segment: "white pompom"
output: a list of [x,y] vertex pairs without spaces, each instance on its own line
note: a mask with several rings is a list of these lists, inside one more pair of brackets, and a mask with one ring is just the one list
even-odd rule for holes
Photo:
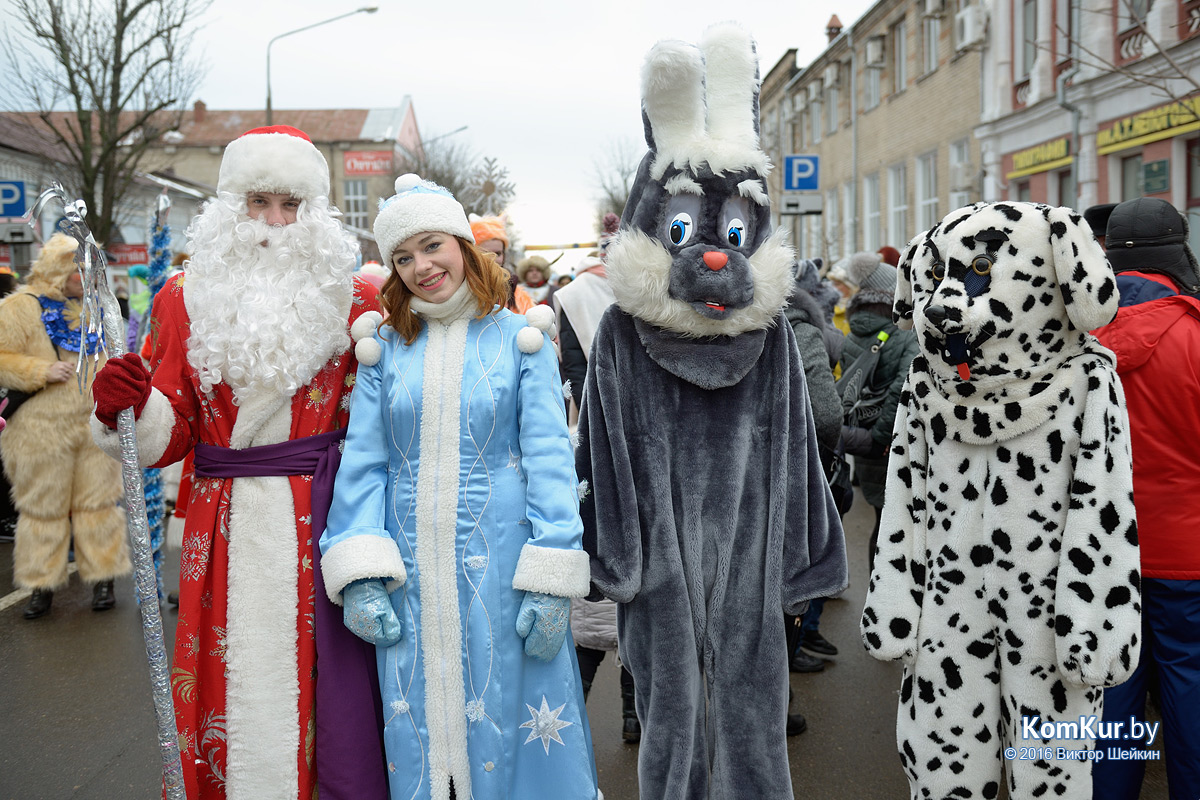
[[360,315],[351,326],[350,332],[352,339],[356,342],[373,337],[382,319],[382,315],[377,311],[372,310]]
[[517,334],[517,344],[519,349],[523,352],[529,354],[538,352],[542,347],[544,343],[544,336],[543,332],[531,326],[525,326]]
[[527,311],[525,315],[528,324],[542,331],[548,331],[554,323],[554,312],[549,306],[543,305],[537,305]]
[[552,323],[546,331],[547,335],[553,340],[557,338],[557,328],[556,324]]
[[397,177],[394,186],[396,195],[410,190],[416,187],[421,180],[420,176],[414,173],[407,173]]
[[365,338],[357,342],[354,349],[356,359],[361,365],[370,366],[376,365],[380,360],[382,353],[382,349],[378,341],[373,338]]
[[561,389],[564,399],[572,397],[572,385],[570,380],[567,380],[562,383]]

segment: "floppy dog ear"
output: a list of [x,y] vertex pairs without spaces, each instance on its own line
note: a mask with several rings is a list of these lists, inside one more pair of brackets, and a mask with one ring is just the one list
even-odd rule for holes
[[914,270],[922,270],[926,265],[922,262],[929,259],[928,253],[921,252],[928,249],[922,247],[926,240],[939,226],[935,226],[932,230],[918,234],[910,241],[905,250],[897,269],[897,283],[893,308],[893,318],[899,328],[906,330],[913,328],[913,314],[915,309],[913,303],[913,280]]
[[1050,243],[1053,253],[1055,274],[1069,319],[1077,330],[1091,331],[1108,323],[1116,316],[1119,300],[1113,271],[1086,221],[1074,209],[1044,207],[1043,212],[1050,226]]

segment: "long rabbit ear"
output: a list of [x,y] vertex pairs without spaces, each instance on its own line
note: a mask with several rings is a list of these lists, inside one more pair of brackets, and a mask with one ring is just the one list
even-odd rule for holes
[[709,137],[725,147],[754,151],[758,146],[759,90],[760,83],[755,43],[749,32],[735,22],[725,22],[710,26],[705,32],[700,46],[705,64],[707,114],[706,127]]
[[704,65],[700,50],[693,45],[680,41],[668,40],[657,43],[648,54],[642,72],[643,116],[648,146],[659,154],[657,177],[672,163],[678,159],[684,162],[704,135]]
[[1064,207],[1053,208],[1043,205],[1042,212],[1050,226],[1050,242],[1053,252],[1055,274],[1069,319],[1077,330],[1091,331],[1112,321],[1118,311],[1119,299],[1113,271],[1086,221],[1072,209]]

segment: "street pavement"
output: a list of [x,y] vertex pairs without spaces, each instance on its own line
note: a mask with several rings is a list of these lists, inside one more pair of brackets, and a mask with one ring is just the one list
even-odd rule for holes
[[[161,762],[140,620],[130,578],[117,581],[117,608],[103,614],[90,611],[91,591],[74,574],[68,587],[56,594],[51,614],[33,622],[20,618],[26,599],[12,592],[12,544],[0,544],[0,800],[151,800],[159,795]],[[808,732],[788,740],[789,760],[796,797],[847,800],[906,798],[909,791],[895,751],[895,718],[901,668],[869,659],[858,640],[858,620],[867,588],[866,546],[874,516],[860,494],[846,519],[851,585],[841,598],[826,603],[820,631],[841,650],[821,673],[790,676],[796,699],[792,708],[808,717]],[[610,656],[600,666],[588,703],[600,786],[607,800],[637,800],[637,746],[622,743],[618,670]],[[1149,762],[1142,800],[1167,800],[1163,762]],[[168,552],[167,586],[177,586],[178,550]],[[168,651],[173,640],[175,613],[164,613]]]

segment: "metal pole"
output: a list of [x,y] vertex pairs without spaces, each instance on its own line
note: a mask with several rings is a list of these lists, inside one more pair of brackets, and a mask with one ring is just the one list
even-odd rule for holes
[[269,126],[273,124],[271,93],[270,49],[274,42],[285,37],[331,23],[338,20],[361,13],[367,13],[372,14],[378,11],[379,6],[365,6],[352,11],[318,22],[277,35],[268,41],[266,56],[266,80],[267,86],[266,109],[266,124]]

